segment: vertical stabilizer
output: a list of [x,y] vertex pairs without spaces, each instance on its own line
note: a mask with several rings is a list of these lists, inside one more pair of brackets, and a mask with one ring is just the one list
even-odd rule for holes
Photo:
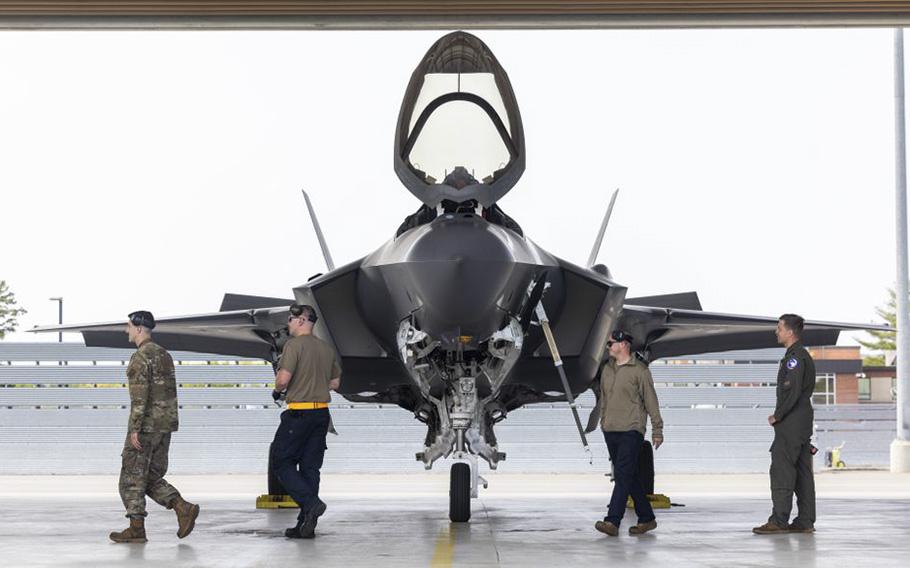
[[333,271],[335,266],[330,253],[313,207],[306,191],[302,189],[302,191],[311,220],[320,246],[325,260],[328,271]]
[[587,267],[591,267],[594,266],[598,254],[606,231],[619,190],[617,187],[612,196],[593,247],[587,262]]

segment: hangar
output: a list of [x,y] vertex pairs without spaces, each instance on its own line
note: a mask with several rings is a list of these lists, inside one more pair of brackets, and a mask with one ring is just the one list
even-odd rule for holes
[[[508,2],[185,2],[5,2],[0,5],[0,29],[336,29],[340,30],[375,29],[448,29],[452,28],[569,29],[617,28],[816,26],[893,26],[906,24],[910,9],[904,2],[717,2],[577,2],[555,3]],[[471,535],[450,532],[439,537],[444,557],[448,541],[450,562],[456,547],[471,541]],[[875,509],[881,516],[899,520],[906,510],[899,503],[894,507],[876,505]],[[780,560],[788,558],[788,553],[808,553],[797,543],[767,551]],[[872,547],[888,547],[888,542],[871,542]],[[259,529],[242,527],[247,536]],[[899,532],[890,536],[899,539],[907,533]],[[487,563],[472,558],[470,564]],[[724,557],[718,556],[714,560],[721,564]],[[349,511],[353,520],[356,506]],[[542,526],[530,530],[549,530]]]

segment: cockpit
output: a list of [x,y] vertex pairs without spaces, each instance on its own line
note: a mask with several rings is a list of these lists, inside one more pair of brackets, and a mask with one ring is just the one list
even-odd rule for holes
[[[465,201],[454,201],[445,199],[435,208],[431,208],[424,203],[414,214],[407,216],[396,233],[396,238],[411,228],[430,222],[442,213],[462,213],[473,212],[478,213],[481,217],[494,224],[500,225],[523,236],[522,228],[495,203],[483,208],[475,199],[469,199]],[[443,179],[443,184],[459,190],[479,183],[466,168],[458,166]]]
[[524,169],[524,140],[521,119],[508,76],[487,46],[475,36],[464,32],[457,32],[444,36],[432,46],[413,73],[403,100],[396,131],[395,170],[403,184],[429,208],[435,209],[447,202],[459,204],[474,200],[481,208],[490,208],[516,184]]

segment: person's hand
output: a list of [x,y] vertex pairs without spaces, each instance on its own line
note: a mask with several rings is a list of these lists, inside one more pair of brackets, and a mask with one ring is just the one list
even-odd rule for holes
[[329,389],[335,391],[340,387],[340,378],[336,378],[329,381],[328,386]]
[[664,440],[663,436],[662,435],[658,435],[654,434],[656,435],[652,435],[652,443],[655,450],[657,450],[662,444]]
[[136,432],[131,433],[129,438],[131,446],[136,450],[141,451],[142,447],[139,441],[139,434],[140,433]]
[[774,415],[773,414],[768,416],[768,421],[769,425],[773,426],[777,421]]

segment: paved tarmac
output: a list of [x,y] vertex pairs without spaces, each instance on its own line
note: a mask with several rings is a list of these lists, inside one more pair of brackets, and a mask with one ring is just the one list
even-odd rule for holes
[[312,541],[289,541],[282,536],[284,527],[292,525],[296,510],[255,510],[254,500],[265,481],[257,476],[189,476],[170,479],[190,499],[202,504],[202,513],[193,535],[178,541],[174,513],[149,503],[148,544],[119,545],[108,542],[107,533],[126,527],[114,476],[0,476],[0,565],[5,567],[56,566],[283,566],[649,566],[654,567],[727,566],[904,566],[910,554],[910,476],[883,472],[817,473],[819,495],[817,533],[757,537],[749,529],[767,520],[769,505],[766,475],[686,475],[657,477],[657,489],[685,506],[658,511],[658,531],[638,538],[624,533],[634,519],[630,511],[619,538],[609,538],[593,530],[593,523],[602,517],[610,485],[602,474],[556,475],[489,475],[490,486],[473,504],[473,517],[468,524],[451,524],[447,518],[447,475],[337,475],[324,478],[323,497],[330,506]]

